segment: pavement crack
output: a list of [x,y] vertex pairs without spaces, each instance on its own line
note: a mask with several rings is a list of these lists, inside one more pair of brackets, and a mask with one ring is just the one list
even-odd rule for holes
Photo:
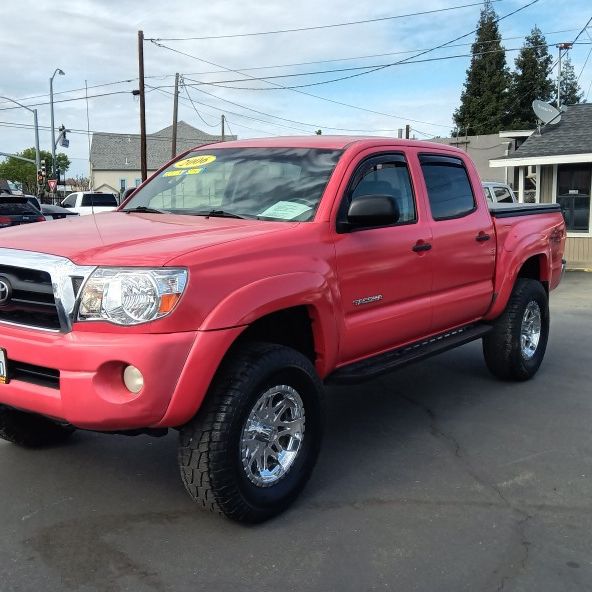
[[[508,583],[526,569],[530,556],[530,549],[531,543],[526,536],[526,530],[529,522],[533,516],[507,498],[501,488],[491,481],[481,476],[474,468],[468,458],[461,444],[454,435],[442,429],[435,411],[424,403],[404,394],[399,394],[402,399],[423,411],[429,421],[430,434],[446,444],[453,456],[472,479],[484,488],[495,494],[506,508],[516,516],[515,526],[520,552],[520,559],[515,561],[515,554],[511,556],[510,561],[496,588],[497,592],[503,591]],[[388,390],[385,385],[381,383],[384,390]]]

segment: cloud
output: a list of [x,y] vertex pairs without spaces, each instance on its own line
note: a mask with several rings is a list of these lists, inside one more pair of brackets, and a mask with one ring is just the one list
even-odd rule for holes
[[[261,1],[248,3],[231,0],[212,2],[165,3],[154,0],[69,0],[58,3],[41,0],[3,0],[3,19],[17,35],[3,35],[3,74],[0,84],[0,95],[21,98],[47,93],[49,76],[57,66],[67,73],[55,79],[55,93],[102,83],[137,78],[137,30],[142,27],[147,37],[180,37],[242,33],[382,17],[388,15],[441,8],[455,4],[444,0],[427,0],[421,3],[405,0],[390,5],[339,0]],[[446,134],[452,126],[451,115],[456,106],[468,61],[464,59],[394,67],[347,81],[302,90],[309,93],[401,117],[387,117],[343,107],[291,91],[278,90],[258,91],[205,88],[214,95],[270,114],[312,124],[330,132],[329,127],[376,130],[403,128],[408,118],[429,122],[412,125],[423,132]],[[386,53],[433,46],[474,29],[479,10],[478,6],[461,10],[399,20],[291,34],[184,42],[165,42],[171,47],[232,69]],[[149,85],[166,87],[147,94],[147,124],[150,132],[171,124],[172,110],[171,87],[174,73],[204,73],[220,68],[145,43],[146,76]],[[216,123],[224,108],[232,131],[242,137],[261,135],[301,133],[284,127],[294,125],[248,111],[192,90],[192,97],[208,106],[196,105],[207,122]],[[553,15],[544,2],[501,25],[503,34],[523,34],[530,30],[535,21],[544,31],[583,26],[586,0],[578,0],[563,8],[555,2]],[[90,99],[90,127],[95,131],[138,132],[138,102],[130,93]],[[84,100],[55,104],[56,124],[78,129],[86,129],[86,106]],[[16,151],[33,144],[33,131],[0,126],[0,151]],[[84,135],[72,134],[69,155],[73,160],[73,172],[85,172],[89,146]],[[404,55],[290,68],[290,72],[388,62]],[[214,131],[203,123],[185,99],[180,104],[180,118],[207,131]],[[30,114],[21,110],[0,111],[0,122],[32,123]],[[89,94],[135,89],[137,81],[89,90]],[[239,77],[231,72],[191,76],[204,82]],[[494,5],[501,15],[523,4],[517,0],[505,0]],[[280,84],[304,83],[334,77],[326,76],[279,79]],[[39,107],[40,124],[49,125],[49,108],[45,105]],[[56,100],[85,96],[83,91],[56,95]],[[577,73],[583,64],[585,52],[573,56]],[[49,132],[41,131],[42,148],[50,146]],[[250,72],[274,74],[287,72],[284,68]],[[238,114],[248,115],[272,123],[250,120]],[[465,53],[469,48],[455,48],[451,53]],[[47,96],[29,102],[46,102]],[[583,77],[586,88],[591,77]],[[0,109],[10,106],[0,101]]]

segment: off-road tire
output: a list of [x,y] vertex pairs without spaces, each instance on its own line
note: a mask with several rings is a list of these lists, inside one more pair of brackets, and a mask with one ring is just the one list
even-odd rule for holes
[[0,438],[23,447],[36,448],[61,444],[71,437],[75,429],[74,427],[61,425],[39,415],[24,412],[0,405]]
[[[243,344],[233,351],[222,364],[200,409],[194,418],[180,430],[178,459],[182,480],[191,498],[206,509],[240,522],[255,523],[264,521],[282,512],[294,501],[307,482],[317,459],[321,441],[323,422],[323,387],[310,360],[291,348],[268,343],[252,342]],[[266,390],[276,385],[289,385],[297,390],[303,402],[305,411],[305,429],[300,450],[292,466],[282,479],[271,486],[261,487],[250,482],[241,460],[240,444],[243,428],[255,403]]]
[[[483,338],[483,351],[486,364],[492,374],[503,380],[524,381],[533,377],[541,365],[546,349],[549,333],[549,316],[548,295],[542,284],[536,280],[519,278],[515,285],[505,310],[494,322],[493,330]],[[532,301],[537,302],[541,316],[541,333],[537,348],[531,358],[527,358],[522,354],[521,345],[521,331],[524,314],[527,307]]]

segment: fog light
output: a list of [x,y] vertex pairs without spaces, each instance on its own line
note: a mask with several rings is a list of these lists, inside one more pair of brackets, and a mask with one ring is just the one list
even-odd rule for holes
[[127,365],[123,373],[123,380],[125,385],[128,390],[134,394],[140,392],[144,385],[144,379],[142,374],[140,370],[132,365]]

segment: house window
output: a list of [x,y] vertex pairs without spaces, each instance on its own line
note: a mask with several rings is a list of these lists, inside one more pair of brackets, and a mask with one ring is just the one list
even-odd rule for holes
[[127,181],[125,178],[121,178],[120,181],[120,193],[124,193],[126,189]]
[[141,184],[141,180],[140,178],[136,178],[135,181],[135,187],[137,187]]
[[560,205],[566,221],[567,230],[571,232],[579,232],[586,233],[590,232],[590,195],[592,183],[592,164],[588,163],[557,165],[557,201]]

